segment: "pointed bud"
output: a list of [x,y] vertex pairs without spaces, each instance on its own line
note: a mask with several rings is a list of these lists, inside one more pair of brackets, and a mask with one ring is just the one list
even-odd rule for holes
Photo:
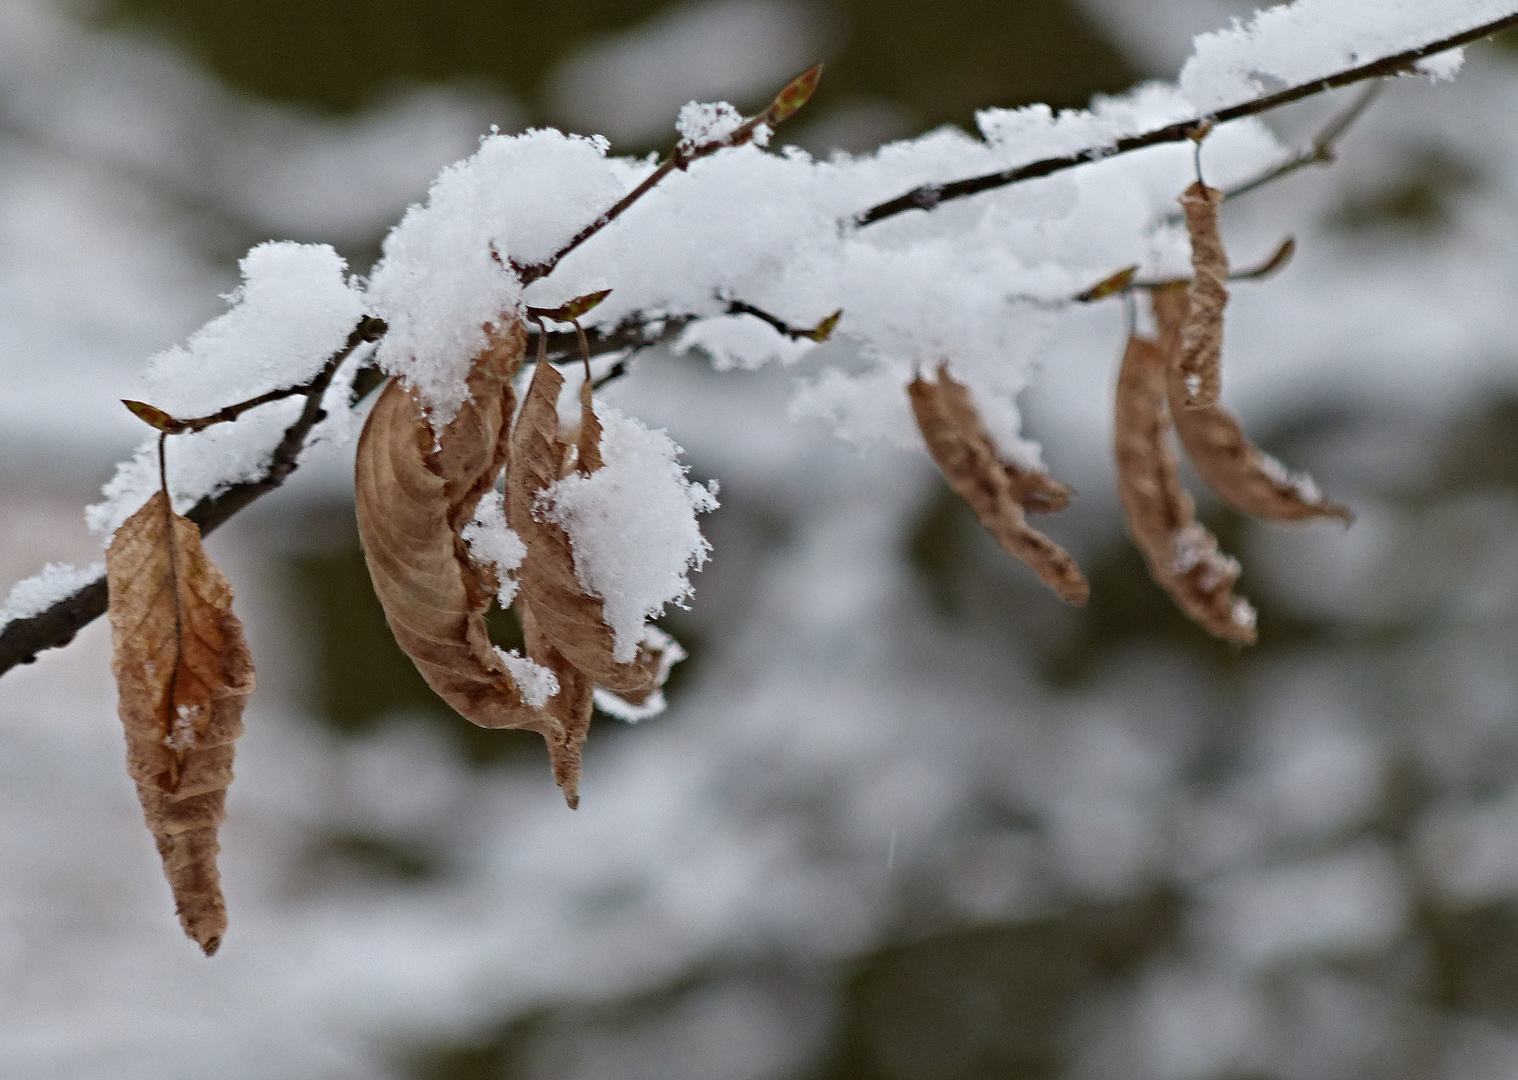
[[141,401],[122,399],[122,403],[138,418],[158,431],[174,433],[183,427],[181,422],[163,410]]
[[1104,299],[1112,295],[1124,292],[1132,285],[1139,267],[1135,264],[1122,269],[1099,282],[1075,297],[1076,302],[1089,303]]
[[798,76],[783,88],[761,116],[762,122],[773,128],[793,115],[808,102],[815,91],[821,76],[823,65],[819,63]]
[[555,308],[527,307],[528,314],[534,318],[563,323],[574,322],[598,306],[613,290],[607,289],[577,297]]
[[843,313],[842,309],[838,309],[803,335],[816,342],[824,342],[828,341],[836,328]]

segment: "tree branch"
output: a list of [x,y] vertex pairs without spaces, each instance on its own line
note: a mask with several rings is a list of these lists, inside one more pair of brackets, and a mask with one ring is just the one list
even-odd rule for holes
[[911,210],[930,210],[943,203],[1067,170],[1087,163],[1154,146],[1186,141],[1198,126],[1209,122],[1219,124],[1269,111],[1324,92],[1373,79],[1400,74],[1424,58],[1483,39],[1518,24],[1518,11],[1458,34],[1366,64],[1205,115],[1060,157],[1043,159],[1014,168],[945,183],[923,185],[855,215],[853,223],[860,228]]
[[[1481,39],[1518,24],[1517,12],[1447,38],[1203,116],[1061,157],[1045,159],[1006,170],[946,183],[925,185],[857,214],[852,223],[862,227],[913,209],[930,210],[940,204],[1152,146],[1185,141],[1204,123],[1222,123],[1258,114],[1331,90],[1405,72],[1419,60]],[[320,403],[339,366],[361,344],[377,340],[387,329],[381,320],[365,317],[312,381],[300,387],[272,392],[203,418],[179,422],[181,432],[232,419],[258,404],[303,394],[307,401],[298,419],[286,430],[261,478],[233,485],[216,496],[203,498],[186,514],[206,535],[267,492],[275,490],[294,472],[309,434],[325,415]],[[761,124],[773,127],[797,110],[816,88],[820,64],[791,82],[761,115],[749,119],[725,137],[697,147],[682,145],[643,182],[592,222],[545,262],[516,269],[525,285],[545,276],[567,255],[604,228],[671,173],[717,150],[750,141]],[[108,590],[104,577],[81,588],[40,613],[0,626],[0,675],[20,664],[29,663],[44,649],[66,645],[79,631],[108,609]],[[629,355],[673,339],[698,316],[687,314],[641,317],[634,313],[613,328],[588,331],[590,355],[629,352],[597,385],[624,374]],[[1305,166],[1331,160],[1333,144],[1374,97],[1369,92],[1319,134],[1310,147],[1231,191],[1231,196],[1253,190]],[[790,337],[825,337],[837,320],[834,315],[812,330],[799,330],[741,301],[729,301],[729,312],[754,314]],[[574,332],[551,332],[547,337],[548,357],[556,363],[579,359],[579,347]],[[357,372],[348,404],[355,405],[384,382],[387,376],[371,362]],[[1279,267],[1291,250],[1285,245],[1272,260],[1243,276],[1262,276]],[[1124,282],[1102,292],[1102,296],[1134,285],[1130,270]]]
[[673,172],[685,170],[693,163],[722,149],[742,146],[753,139],[761,126],[772,129],[799,110],[812,97],[823,69],[820,63],[798,76],[785,86],[762,113],[747,119],[730,133],[697,146],[689,145],[682,139],[673,152],[650,176],[579,232],[564,246],[543,262],[526,266],[512,265],[525,286],[547,275],[565,257],[598,232],[602,230]]
[[[272,453],[264,474],[259,479],[236,484],[215,496],[203,497],[186,515],[206,535],[260,497],[279,487],[297,467],[299,456],[312,429],[326,416],[320,403],[339,366],[359,345],[379,339],[386,329],[383,321],[366,316],[355,326],[343,348],[333,355],[311,381],[289,391],[253,399],[257,404],[303,393],[307,400],[299,417],[291,424]],[[103,576],[36,615],[11,621],[0,629],[0,675],[19,664],[29,663],[43,650],[68,644],[81,629],[106,612],[108,605],[107,581]],[[234,406],[221,412],[243,411]]]

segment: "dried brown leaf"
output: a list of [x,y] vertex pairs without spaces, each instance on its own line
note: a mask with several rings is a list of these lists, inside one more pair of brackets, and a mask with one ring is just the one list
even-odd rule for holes
[[1002,460],[981,421],[967,387],[948,376],[946,365],[940,365],[936,387],[944,416],[952,428],[973,443],[983,447],[1000,466],[1008,481],[1012,498],[1028,513],[1051,514],[1066,509],[1073,493],[1071,488],[1044,471],[1027,468]]
[[1158,345],[1168,359],[1168,398],[1177,433],[1198,475],[1224,502],[1245,513],[1269,521],[1295,521],[1327,516],[1351,524],[1354,515],[1346,506],[1327,500],[1307,476],[1293,476],[1285,467],[1250,444],[1236,417],[1219,404],[1204,408],[1183,408],[1184,388],[1179,367],[1179,353],[1189,300],[1184,286],[1167,286],[1153,291],[1153,303],[1159,334]]
[[577,470],[585,476],[600,470],[604,464],[600,449],[602,430],[600,423],[594,412],[593,397],[593,382],[588,376],[581,384],[579,392],[581,408],[581,419],[577,442]]
[[[617,663],[613,657],[614,635],[605,622],[602,601],[586,590],[576,575],[572,543],[562,528],[538,517],[537,497],[570,468],[571,446],[561,436],[556,402],[564,379],[549,363],[539,363],[535,371],[511,437],[512,466],[507,478],[506,503],[508,522],[526,544],[527,556],[518,575],[520,593],[543,635],[564,658],[588,678],[636,704],[644,701],[657,687],[658,653],[644,647],[630,663]],[[587,395],[583,395],[582,407],[588,411]],[[582,418],[582,437],[587,428]]]
[[159,491],[118,529],[106,553],[114,673],[118,689],[118,709],[126,734],[128,771],[136,784],[147,825],[154,835],[184,931],[210,956],[219,946],[228,924],[217,864],[217,829],[224,819],[226,790],[231,781],[234,744],[243,731],[241,714],[254,684],[253,665],[240,623],[231,611],[232,591],[225,577],[204,553],[198,526],[173,512],[167,495]]
[[554,730],[546,737],[554,775],[571,809],[578,807],[578,784],[581,774],[581,752],[592,718],[594,685],[588,677],[565,658],[542,632],[527,601],[519,597],[514,606],[524,633],[526,655],[532,661],[552,671],[558,680],[559,691],[549,699],[544,708],[557,721]]
[[469,721],[486,728],[520,728],[537,731],[552,739],[555,725],[550,716],[529,706],[489,637],[484,617],[497,589],[493,574],[473,564],[460,532],[469,522],[482,495],[493,486],[509,457],[508,429],[515,400],[510,381],[522,364],[526,330],[515,318],[503,326],[490,328],[489,342],[468,375],[469,398],[441,433],[435,434],[411,389],[397,378],[382,390],[359,438],[355,474],[358,525],[373,584],[395,638],[431,687]]
[[1028,564],[1050,588],[1072,604],[1084,604],[1089,597],[1089,585],[1072,558],[1043,534],[1025,524],[1024,508],[1051,512],[1067,505],[1070,490],[1045,474],[1002,463],[965,387],[949,377],[946,364],[940,366],[936,384],[916,377],[907,388],[913,411],[930,453],[954,491],[966,501],[981,523],[1010,554]]
[[1218,551],[1216,538],[1194,519],[1194,504],[1179,482],[1176,458],[1168,443],[1167,357],[1156,342],[1130,335],[1118,376],[1114,418],[1116,462],[1120,496],[1131,535],[1144,554],[1154,580],[1168,591],[1187,615],[1216,636],[1242,645],[1255,642],[1255,614],[1248,602],[1231,594],[1240,570],[1236,561]]
[[1223,313],[1229,294],[1225,283],[1228,277],[1228,259],[1219,228],[1218,211],[1224,196],[1220,190],[1197,182],[1187,188],[1180,201],[1184,212],[1192,249],[1193,277],[1188,288],[1189,310],[1184,324],[1180,370],[1187,408],[1203,408],[1215,404],[1221,392],[1221,352],[1223,333]]

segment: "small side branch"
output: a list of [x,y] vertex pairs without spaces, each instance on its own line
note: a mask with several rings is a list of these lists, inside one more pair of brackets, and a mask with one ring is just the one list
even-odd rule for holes
[[[221,411],[229,420],[260,403],[303,394],[307,399],[299,417],[286,429],[260,479],[235,484],[219,494],[202,499],[185,515],[199,526],[203,536],[265,494],[278,488],[298,468],[299,456],[311,431],[325,416],[321,401],[338,368],[360,345],[377,340],[386,331],[384,322],[366,316],[353,330],[343,348],[329,358],[315,378],[299,387],[264,395]],[[108,609],[108,589],[103,575],[35,616],[11,621],[0,629],[0,676],[19,664],[30,663],[42,651],[68,644],[76,634]],[[210,418],[197,418],[206,422],[190,431],[209,426]]]
[[828,340],[842,317],[842,309],[833,312],[812,328],[794,327],[778,317],[764,310],[740,300],[729,300],[727,310],[729,314],[746,314],[758,318],[769,325],[778,332],[792,340],[810,340],[816,342],[823,342]]
[[[1364,87],[1349,106],[1329,120],[1313,137],[1307,145],[1298,149],[1276,165],[1268,167],[1249,179],[1224,190],[1224,200],[1230,200],[1257,190],[1309,166],[1334,164],[1338,143],[1353,125],[1385,90],[1385,81],[1376,81]],[[1166,224],[1177,224],[1184,220],[1184,216],[1178,209],[1164,218]]]
[[726,135],[694,147],[681,140],[671,154],[640,184],[581,230],[564,246],[543,262],[524,266],[513,264],[524,286],[546,276],[565,257],[611,223],[675,171],[683,171],[696,161],[724,149],[742,146],[752,141],[761,126],[772,129],[799,110],[812,96],[822,72],[822,64],[817,64],[788,83],[763,112],[746,120]]
[[1518,11],[1455,35],[1316,80],[1229,107],[1208,116],[1198,117],[1063,156],[1039,160],[1015,168],[944,183],[922,185],[893,199],[859,212],[852,221],[860,228],[911,210],[930,210],[945,202],[1050,175],[1096,161],[1149,147],[1187,141],[1199,125],[1209,122],[1220,124],[1258,114],[1338,88],[1404,73],[1422,59],[1478,41],[1518,24]]

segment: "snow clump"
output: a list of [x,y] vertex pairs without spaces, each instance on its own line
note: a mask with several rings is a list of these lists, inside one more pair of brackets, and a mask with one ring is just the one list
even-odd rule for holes
[[526,547],[519,535],[507,525],[504,510],[504,497],[499,491],[490,491],[480,498],[473,518],[460,534],[475,561],[489,565],[495,571],[498,582],[498,601],[502,609],[509,608],[518,590],[518,583],[510,574],[520,567],[526,556]]
[[700,531],[695,515],[717,508],[715,482],[709,487],[690,481],[679,461],[680,449],[662,430],[651,431],[640,422],[598,402],[595,413],[603,428],[601,450],[606,465],[587,476],[575,472],[559,480],[539,494],[540,518],[561,526],[571,539],[578,581],[603,601],[604,620],[614,633],[613,658],[619,663],[632,662],[645,635],[645,620],[660,614],[668,603],[680,603],[693,592],[687,573],[703,566],[711,547]]

